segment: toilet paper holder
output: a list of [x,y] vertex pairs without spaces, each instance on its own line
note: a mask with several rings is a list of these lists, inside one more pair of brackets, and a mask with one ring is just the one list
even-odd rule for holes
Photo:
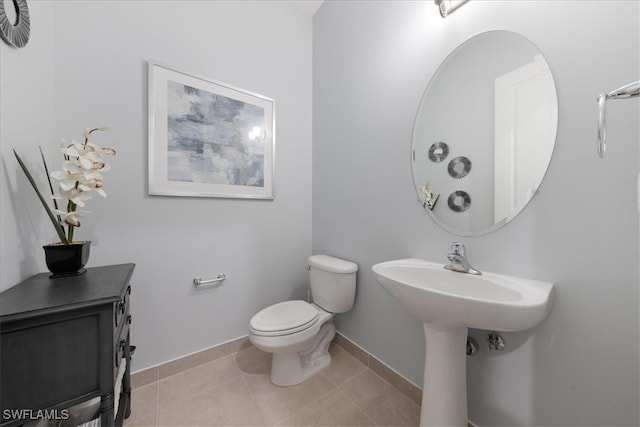
[[224,273],[220,273],[217,277],[218,278],[212,279],[204,280],[200,277],[199,276],[193,279],[193,283],[195,287],[198,287],[202,285],[216,284],[220,283],[226,279],[226,275]]

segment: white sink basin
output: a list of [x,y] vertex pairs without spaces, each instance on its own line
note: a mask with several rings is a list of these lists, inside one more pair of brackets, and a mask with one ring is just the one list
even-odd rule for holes
[[443,264],[417,259],[403,259],[376,264],[372,268],[383,288],[407,307],[416,317],[428,323],[463,326],[469,328],[503,331],[519,331],[534,327],[547,316],[551,307],[553,283],[483,272],[482,276],[445,270]]
[[425,364],[420,423],[420,427],[468,426],[466,387],[466,343],[468,328],[502,331],[518,331],[533,328],[547,316],[551,308],[553,283],[544,282],[484,272],[481,276],[457,272],[444,269],[444,264],[416,259],[402,259],[376,264],[372,269],[382,287],[409,309],[411,313],[423,321],[425,336]]

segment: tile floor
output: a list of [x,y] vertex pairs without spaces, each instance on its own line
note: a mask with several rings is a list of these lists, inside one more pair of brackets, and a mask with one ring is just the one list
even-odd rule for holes
[[330,349],[332,361],[330,366],[300,385],[289,387],[276,387],[269,382],[270,355],[251,346],[237,352],[133,390],[131,417],[125,421],[125,427],[144,426],[384,426],[417,426],[419,421],[419,406],[340,347],[333,343]]

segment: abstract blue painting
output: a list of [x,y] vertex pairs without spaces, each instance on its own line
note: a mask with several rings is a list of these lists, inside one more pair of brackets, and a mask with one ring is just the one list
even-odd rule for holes
[[150,195],[166,196],[274,199],[275,125],[275,103],[273,99],[226,84],[179,71],[150,61],[148,78],[149,90],[149,170],[148,191]]
[[167,179],[171,181],[263,187],[264,183],[264,175],[265,147],[263,135],[259,130],[265,128],[265,111],[262,107],[173,81],[169,80],[167,84]]

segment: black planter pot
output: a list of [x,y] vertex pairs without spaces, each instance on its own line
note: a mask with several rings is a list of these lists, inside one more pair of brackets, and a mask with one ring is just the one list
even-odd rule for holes
[[89,258],[91,241],[80,241],[66,245],[58,243],[43,246],[45,254],[45,258],[48,269],[52,273],[51,278],[79,275],[86,272],[85,266]]

